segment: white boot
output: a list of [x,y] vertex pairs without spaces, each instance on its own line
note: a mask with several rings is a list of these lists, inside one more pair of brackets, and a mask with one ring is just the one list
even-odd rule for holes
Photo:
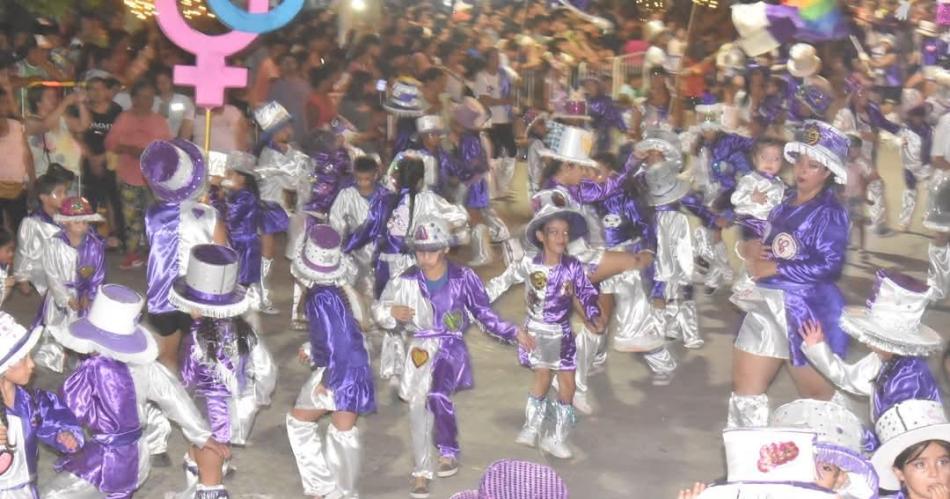
[[337,430],[331,423],[327,431],[327,448],[326,457],[331,473],[335,476],[338,489],[343,497],[352,498],[358,497],[357,485],[361,467],[361,448],[358,428],[354,426],[348,431]]
[[574,456],[569,446],[569,435],[575,421],[574,407],[569,404],[565,404],[558,402],[556,406],[555,421],[554,427],[541,441],[540,446],[543,451],[548,453],[555,457],[562,459],[569,459]]
[[666,346],[663,346],[644,354],[644,359],[652,372],[651,384],[654,386],[668,386],[672,381],[674,372],[677,366],[677,362],[671,354]]
[[471,243],[472,251],[472,260],[467,264],[472,267],[478,267],[488,265],[492,263],[493,259],[489,230],[487,226],[483,224],[479,224],[472,229]]
[[529,395],[527,399],[525,411],[525,423],[514,442],[531,447],[535,446],[545,418],[547,407],[547,399],[543,397],[539,399]]
[[485,209],[481,210],[485,223],[489,229],[490,239],[492,243],[501,243],[510,239],[511,236],[508,227],[493,208],[490,207]]
[[522,260],[525,256],[525,252],[518,238],[510,238],[502,243],[503,253],[503,260],[506,266],[506,268]]
[[678,306],[678,310],[675,317],[678,329],[682,335],[683,342],[685,348],[694,349],[699,349],[704,345],[704,341],[700,335],[698,327],[698,322],[696,304],[694,300],[684,300]]
[[335,475],[331,470],[324,452],[322,439],[319,433],[319,423],[301,421],[287,414],[286,419],[287,432],[302,483],[305,495],[314,496],[325,496],[335,491],[336,487]]
[[892,232],[887,227],[885,188],[883,180],[878,179],[868,183],[867,189],[867,200],[871,203],[868,208],[868,216],[870,224],[874,232],[878,235],[885,235]]
[[937,302],[945,299],[950,291],[950,244],[937,247],[932,241],[928,246],[928,254],[929,262],[927,282],[930,288],[930,300]]
[[205,486],[207,485],[198,484],[195,492],[194,499],[229,499],[230,497],[226,489],[223,485]]
[[163,412],[156,404],[149,402],[146,406],[146,423],[142,438],[145,439],[150,456],[154,457],[165,455],[167,458],[167,445],[172,429],[169,421]]
[[274,259],[262,257],[261,264],[261,297],[260,312],[266,315],[275,315],[279,314],[279,310],[274,306],[271,297],[271,291],[269,283],[270,277],[273,267]]
[[768,425],[769,412],[768,396],[764,394],[749,396],[744,396],[738,395],[733,392],[730,396],[728,405],[727,428],[748,427],[763,427]]
[[712,244],[711,249],[711,259],[709,262],[710,267],[704,280],[707,290],[712,291],[725,284],[730,284],[733,280],[734,274],[727,256],[725,244],[721,241]]
[[294,279],[293,292],[293,297],[291,313],[291,329],[299,331],[306,330],[308,326],[304,316],[300,311],[300,307],[305,291],[302,285]]
[[902,195],[902,202],[899,220],[899,227],[901,231],[906,231],[910,226],[916,205],[917,191],[916,189],[905,189]]

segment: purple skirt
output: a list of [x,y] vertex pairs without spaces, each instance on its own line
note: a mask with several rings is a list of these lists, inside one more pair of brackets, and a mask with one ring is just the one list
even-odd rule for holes
[[362,414],[372,413],[376,411],[374,381],[371,369],[368,365],[349,369],[344,378],[337,386],[332,387],[334,402],[337,410]]
[[277,203],[273,202],[262,201],[261,228],[262,233],[267,235],[279,233],[287,231],[289,226],[289,217],[285,210]]

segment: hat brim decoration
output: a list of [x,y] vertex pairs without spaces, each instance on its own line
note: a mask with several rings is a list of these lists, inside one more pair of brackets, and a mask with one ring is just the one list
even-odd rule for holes
[[4,314],[5,315],[0,321],[6,323],[3,327],[16,329],[22,336],[0,360],[0,376],[4,373],[11,367],[20,361],[30,353],[40,339],[43,328],[39,326],[32,329],[28,330],[21,325],[10,315]]
[[639,141],[634,147],[634,150],[639,153],[644,153],[655,150],[660,151],[667,161],[678,161],[682,159],[682,153],[676,146],[665,140],[654,138],[650,138]]
[[843,185],[847,183],[847,171],[839,158],[833,153],[825,147],[819,144],[811,145],[800,142],[787,142],[784,148],[784,156],[787,161],[794,164],[797,160],[799,155],[803,154],[819,162],[831,171],[834,176],[836,183]]
[[226,295],[203,295],[198,291],[189,287],[185,281],[184,277],[179,277],[174,283],[170,291],[169,298],[170,303],[183,312],[187,313],[196,312],[205,317],[224,319],[243,315],[250,308],[250,302],[247,296],[246,289],[240,285],[236,285],[234,290]]
[[549,149],[541,149],[538,154],[543,157],[554,159],[587,167],[597,167],[597,162],[592,159],[581,159],[559,155],[556,151]]
[[409,108],[393,107],[387,102],[381,106],[389,113],[395,116],[400,117],[415,118],[420,117],[426,114],[426,109],[416,108],[415,109]]
[[681,199],[690,192],[691,187],[689,182],[684,179],[681,175],[677,175],[676,180],[670,189],[665,192],[655,194],[651,191],[648,196],[647,203],[651,206],[659,206],[672,203]]
[[[139,323],[135,324],[131,334],[118,334],[99,328],[88,316],[77,320],[66,326],[51,327],[49,330],[53,337],[65,347],[82,354],[97,353],[124,363],[145,364],[157,360],[158,348],[150,329]],[[102,288],[99,293],[110,292],[111,298],[130,303],[143,299],[136,293],[122,286],[106,285],[112,288],[109,292]]]
[[850,449],[828,443],[818,442],[815,448],[816,452],[815,459],[816,463],[825,463],[834,465],[847,473],[849,480],[845,490],[846,496],[856,499],[870,499],[876,496],[879,486],[878,476],[873,466],[870,462]]
[[894,462],[898,456],[908,448],[919,443],[934,440],[950,442],[950,423],[941,423],[913,429],[899,435],[883,443],[875,452],[871,458],[871,462],[878,475],[880,487],[887,490],[897,491],[901,489],[901,483],[893,471]]
[[586,220],[582,214],[578,211],[570,208],[565,208],[549,207],[547,206],[542,208],[528,224],[525,229],[525,237],[532,245],[539,249],[543,248],[543,243],[536,237],[536,232],[543,229],[544,225],[555,219],[563,219],[567,221],[569,228],[569,240],[573,241],[585,236],[588,232]]
[[334,268],[323,271],[313,268],[303,261],[302,257],[303,249],[302,243],[297,255],[291,263],[291,274],[297,279],[307,281],[318,284],[342,284],[342,281],[349,281],[356,277],[357,269],[349,255],[342,255],[341,259],[338,265]]
[[907,335],[890,327],[881,324],[879,320],[872,319],[868,309],[863,306],[845,306],[839,324],[846,333],[866,345],[891,353],[907,356],[925,356],[942,349],[943,343],[941,336],[934,330],[923,323],[919,324],[918,329],[913,335]]
[[[204,157],[200,149],[194,144],[188,141],[176,138],[170,141],[155,141],[150,144],[143,153],[140,161],[142,172],[149,186],[156,197],[167,202],[179,202],[195,198],[201,193],[205,185],[208,175]],[[191,167],[179,172],[177,166],[183,163]],[[165,178],[161,178],[162,172],[173,172]]]
[[105,222],[104,218],[101,214],[97,213],[78,215],[73,216],[56,213],[53,217],[53,220],[57,223],[76,222],[99,223]]

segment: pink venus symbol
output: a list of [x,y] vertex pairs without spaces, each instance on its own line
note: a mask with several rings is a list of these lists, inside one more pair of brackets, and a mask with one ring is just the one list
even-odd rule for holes
[[[196,30],[187,24],[178,9],[176,0],[156,0],[155,5],[158,24],[167,37],[177,45],[196,56],[195,65],[176,65],[174,69],[174,84],[195,87],[195,103],[202,108],[212,108],[222,106],[224,102],[224,93],[226,88],[244,88],[247,84],[247,68],[227,66],[225,58],[247,47],[257,36],[256,34],[234,31],[219,35],[207,35]],[[268,0],[250,0],[248,10],[252,13],[265,13],[268,8]]]

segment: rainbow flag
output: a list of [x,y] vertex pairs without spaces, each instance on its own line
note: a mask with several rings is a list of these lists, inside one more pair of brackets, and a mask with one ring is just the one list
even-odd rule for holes
[[782,45],[798,42],[816,43],[844,38],[849,35],[849,28],[836,0],[785,0],[781,5],[767,4],[761,1],[751,4],[733,4],[732,9],[732,20],[740,37],[738,43],[748,55],[753,56],[765,53]]
[[784,5],[797,8],[801,18],[808,28],[814,32],[833,36],[839,28],[842,23],[842,14],[838,4],[837,0],[783,0]]

